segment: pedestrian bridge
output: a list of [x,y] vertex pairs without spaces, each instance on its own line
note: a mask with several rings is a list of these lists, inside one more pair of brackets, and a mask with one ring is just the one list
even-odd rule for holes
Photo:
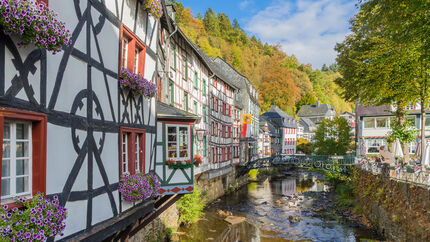
[[346,170],[348,166],[356,165],[355,156],[327,156],[305,155],[278,155],[264,158],[260,158],[252,160],[246,164],[247,170],[269,167],[295,166],[297,167],[310,168],[310,167],[328,170],[341,171]]

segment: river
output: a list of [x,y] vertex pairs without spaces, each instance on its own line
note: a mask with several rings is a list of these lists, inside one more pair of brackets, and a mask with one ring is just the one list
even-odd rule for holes
[[[208,205],[205,211],[205,216],[196,223],[188,226],[182,226],[177,233],[180,241],[224,241],[228,242],[239,241],[340,241],[381,240],[382,238],[356,220],[347,218],[335,212],[335,208],[333,200],[333,193],[330,186],[324,182],[323,178],[318,174],[300,171],[285,173],[269,180],[256,182],[251,182],[237,191],[229,194]],[[235,216],[245,217],[247,221],[235,225],[231,225],[224,221],[224,217],[219,215],[220,210],[230,213]]]

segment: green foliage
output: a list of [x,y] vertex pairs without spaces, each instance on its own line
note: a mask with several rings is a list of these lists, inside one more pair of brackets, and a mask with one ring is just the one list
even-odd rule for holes
[[194,17],[190,9],[184,7],[179,1],[171,0],[176,10],[176,21],[185,34],[209,56],[215,58],[219,56],[225,60],[242,74],[248,78],[257,89],[260,95],[261,112],[267,111],[272,105],[276,105],[286,112],[292,115],[296,112],[296,103],[304,96],[309,93],[322,102],[332,105],[340,112],[352,110],[352,105],[344,101],[340,95],[340,88],[333,82],[339,75],[334,71],[322,72],[318,70],[313,70],[310,65],[303,65],[299,63],[294,55],[288,56],[282,49],[280,45],[272,45],[262,42],[254,36],[249,36],[240,26],[235,18],[232,23],[227,15],[223,13],[216,13],[210,8],[201,16]]
[[206,204],[206,199],[201,195],[200,191],[201,190],[196,187],[195,186],[194,192],[190,194],[187,194],[180,198],[176,203],[179,209],[180,213],[180,222],[183,223],[193,223],[203,216],[203,209],[205,208]]
[[315,96],[311,93],[307,93],[303,96],[302,96],[300,100],[295,104],[297,113],[299,111],[301,106],[306,105],[313,105],[315,104],[317,100]]
[[310,155],[312,154],[313,150],[312,144],[307,140],[302,138],[299,138],[297,141],[297,150],[305,154]]
[[353,206],[354,202],[354,191],[353,187],[351,183],[341,183],[336,186],[337,201],[336,204],[340,207],[347,208]]
[[392,119],[390,124],[391,128],[391,130],[386,140],[390,142],[388,143],[392,143],[397,139],[399,139],[400,143],[409,143],[415,141],[418,130],[413,127],[415,127],[411,122],[410,120],[406,120],[404,124],[402,125],[397,121],[394,119]]
[[271,176],[275,175],[279,173],[279,170],[276,168],[272,168],[268,169],[264,169],[259,171],[258,174],[260,176]]
[[333,120],[325,119],[319,126],[316,132],[315,137],[315,141],[314,146],[316,150],[316,155],[345,155],[349,148],[352,140],[350,132],[350,127],[345,119],[337,117]]
[[253,180],[257,179],[258,173],[259,173],[258,169],[253,169],[249,171],[248,174],[249,178]]

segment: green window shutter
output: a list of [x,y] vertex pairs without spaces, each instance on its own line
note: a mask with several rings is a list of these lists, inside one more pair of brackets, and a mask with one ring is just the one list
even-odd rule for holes
[[205,136],[203,137],[204,141],[203,139],[204,145],[204,156],[207,156],[207,137]]
[[206,105],[203,104],[202,106],[202,110],[203,114],[204,122],[207,122],[206,117],[207,119],[206,114]]
[[196,101],[194,101],[194,111],[196,115],[198,114],[198,110],[196,109],[198,109],[197,105],[198,106]]
[[174,106],[172,105],[174,105],[174,83],[171,81],[169,81],[170,97],[170,105]]
[[198,74],[196,70],[195,73],[195,79],[194,88],[197,89],[198,89]]
[[195,150],[195,154],[198,154],[199,150],[198,152],[198,143],[197,134],[195,137],[195,148],[196,146]]
[[203,79],[203,89],[202,87],[203,91],[203,96],[207,95],[206,94],[206,81],[207,80]]
[[187,82],[188,78],[188,61],[186,57],[184,56],[183,55],[184,71],[184,78]]
[[189,112],[188,111],[188,93],[186,92],[184,92],[184,100],[185,104],[184,102],[185,106],[185,111]]

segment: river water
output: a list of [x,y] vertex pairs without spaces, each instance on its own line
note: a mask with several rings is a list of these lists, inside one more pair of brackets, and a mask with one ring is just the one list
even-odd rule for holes
[[[177,234],[180,241],[292,241],[345,241],[382,240],[374,231],[365,227],[357,220],[349,219],[336,213],[332,199],[333,194],[329,185],[325,183],[320,175],[299,171],[291,173],[285,173],[269,181],[252,182],[235,192],[225,196],[213,203],[209,204],[205,211],[205,216],[198,222],[189,226],[184,226],[179,229]],[[231,225],[224,221],[224,217],[217,214],[221,210],[236,216],[246,217],[246,221],[235,225]]]

